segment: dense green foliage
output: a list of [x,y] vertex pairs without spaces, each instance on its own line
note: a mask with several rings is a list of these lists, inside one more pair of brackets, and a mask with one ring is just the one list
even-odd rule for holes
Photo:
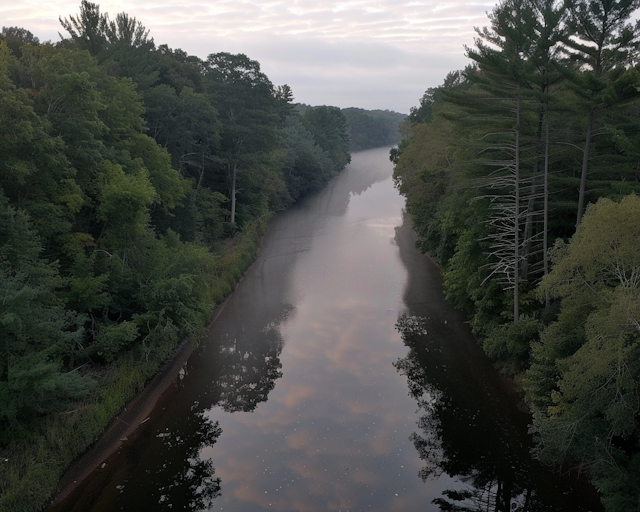
[[385,110],[366,110],[358,108],[346,108],[341,111],[346,116],[351,151],[358,151],[377,147],[390,146],[398,143],[401,137],[399,131],[399,126],[406,116],[397,112]]
[[640,331],[638,327],[640,230],[638,151],[640,144],[640,71],[638,67],[640,27],[630,25],[631,14],[640,7],[638,0],[603,1],[503,0],[489,15],[490,26],[478,31],[477,43],[466,51],[472,62],[465,70],[449,74],[442,86],[427,91],[403,126],[404,139],[389,155],[396,165],[394,177],[411,213],[422,250],[429,251],[442,265],[448,298],[468,313],[475,333],[500,369],[521,384],[535,417],[532,429],[537,441],[537,455],[542,461],[566,472],[575,468],[589,471],[608,511],[636,510],[640,505]]
[[0,445],[11,462],[2,466],[0,509],[34,510],[51,494],[61,470],[96,438],[109,420],[155,371],[182,339],[197,341],[204,331],[214,306],[228,294],[254,256],[262,232],[270,215],[326,184],[349,160],[346,120],[337,108],[321,107],[300,115],[292,108],[292,92],[287,86],[274,87],[257,62],[243,55],[215,53],[203,60],[163,45],[157,47],[141,23],[122,12],[112,20],[95,4],[82,0],[79,15],[60,20],[69,37],[56,44],[42,43],[26,29],[5,26],[0,34],[0,286]]
[[640,502],[640,452],[639,448],[640,368],[640,198],[634,194],[625,197],[619,203],[603,198],[588,207],[580,226],[568,244],[558,243],[554,249],[552,271],[542,282],[540,290],[561,301],[561,309],[556,321],[543,330],[540,341],[533,345],[533,363],[528,375],[528,396],[534,407],[534,429],[540,440],[537,451],[541,460],[552,463],[569,459],[590,470],[598,488],[603,490],[605,504],[609,510],[636,510]]
[[[346,124],[346,132],[344,136],[348,137],[348,146],[350,151],[358,151],[397,144],[401,138],[400,132],[402,123],[407,117],[407,115],[387,110],[367,110],[360,108],[350,107],[341,109],[339,113],[344,117]],[[314,107],[304,104],[296,104],[294,108],[304,116],[308,110],[322,108],[324,107]],[[339,110],[334,107],[327,107],[334,111],[337,116]]]

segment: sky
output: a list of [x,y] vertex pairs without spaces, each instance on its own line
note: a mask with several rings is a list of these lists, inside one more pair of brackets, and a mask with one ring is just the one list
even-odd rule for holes
[[[166,44],[202,58],[217,52],[243,53],[260,62],[262,69],[275,85],[287,84],[292,88],[295,101],[307,104],[389,110],[406,113],[417,104],[426,89],[440,85],[448,72],[463,68],[468,63],[463,45],[473,45],[474,28],[488,25],[487,14],[497,2],[490,0],[377,0],[193,0],[139,0],[133,1],[109,0],[95,3],[112,17],[123,11],[136,18],[148,29],[156,44]],[[0,25],[24,27],[42,40],[59,41],[61,29],[58,16],[78,15],[80,0],[0,0]]]

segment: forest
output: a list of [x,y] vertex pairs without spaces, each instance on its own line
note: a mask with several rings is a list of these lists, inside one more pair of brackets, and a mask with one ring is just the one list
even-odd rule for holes
[[83,0],[78,14],[60,17],[63,37],[59,43],[42,42],[26,28],[4,26],[0,35],[0,428],[0,510],[38,510],[54,491],[63,468],[95,441],[110,420],[182,343],[197,343],[205,331],[215,306],[221,303],[254,258],[269,217],[329,182],[350,160],[347,120],[339,108],[322,106],[296,111],[290,86],[273,84],[255,61],[243,54],[211,53],[205,60],[156,43],[141,22],[123,12],[112,18],[96,4]]
[[401,138],[399,131],[400,124],[406,117],[407,115],[387,110],[367,110],[353,107],[341,109],[347,121],[347,129],[350,141],[350,150],[355,152],[366,149],[385,146],[392,146],[397,144]]
[[588,474],[608,512],[640,510],[640,196],[640,23],[633,22],[640,0],[502,0],[488,15],[487,27],[477,28],[474,46],[464,47],[470,62],[465,69],[449,73],[441,86],[428,89],[400,127],[404,139],[391,152],[396,186],[405,197],[423,251],[430,253],[441,265],[447,298],[466,313],[476,337],[504,375],[520,389],[533,417],[534,455],[561,473]]
[[[408,115],[388,110],[369,110],[353,107],[340,109],[346,120],[347,134],[349,138],[349,150],[354,152],[379,147],[397,145],[402,138],[399,131],[401,123]],[[297,103],[295,109],[302,114],[307,110],[314,107],[305,104]]]

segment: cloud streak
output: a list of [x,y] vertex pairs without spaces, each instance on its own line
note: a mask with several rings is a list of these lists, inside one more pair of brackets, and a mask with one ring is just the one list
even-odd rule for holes
[[[417,103],[426,88],[440,84],[448,72],[463,67],[466,62],[463,45],[473,43],[473,27],[487,25],[486,12],[493,8],[494,1],[461,1],[445,2],[434,0],[398,2],[394,0],[355,0],[318,2],[314,0],[281,1],[277,0],[207,0],[185,4],[176,0],[138,0],[134,2],[112,1],[99,2],[102,11],[112,15],[124,11],[138,19],[147,27],[158,44],[165,43],[203,58],[218,51],[245,53],[258,60],[274,83],[289,83],[298,101],[313,104],[332,104],[342,107],[386,108],[404,112]],[[22,26],[42,39],[58,40],[59,25],[58,17],[78,14],[79,1],[61,0],[23,0],[18,4],[0,5],[0,15],[5,26]]]

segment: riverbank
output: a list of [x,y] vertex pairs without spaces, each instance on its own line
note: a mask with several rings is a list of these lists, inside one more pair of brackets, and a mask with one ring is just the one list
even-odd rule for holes
[[[123,442],[145,419],[162,392],[169,386],[197,344],[197,340],[186,340],[177,346],[171,338],[163,340],[151,354],[138,347],[109,367],[105,367],[99,376],[100,384],[88,400],[75,406],[72,410],[50,418],[21,442],[12,444],[0,454],[0,480],[3,489],[0,498],[0,512],[29,512],[41,510],[52,497],[58,502]],[[269,218],[262,217],[227,244],[220,256],[219,275],[210,291],[211,298],[217,305],[212,314],[213,322],[224,306],[225,300],[255,260]]]

